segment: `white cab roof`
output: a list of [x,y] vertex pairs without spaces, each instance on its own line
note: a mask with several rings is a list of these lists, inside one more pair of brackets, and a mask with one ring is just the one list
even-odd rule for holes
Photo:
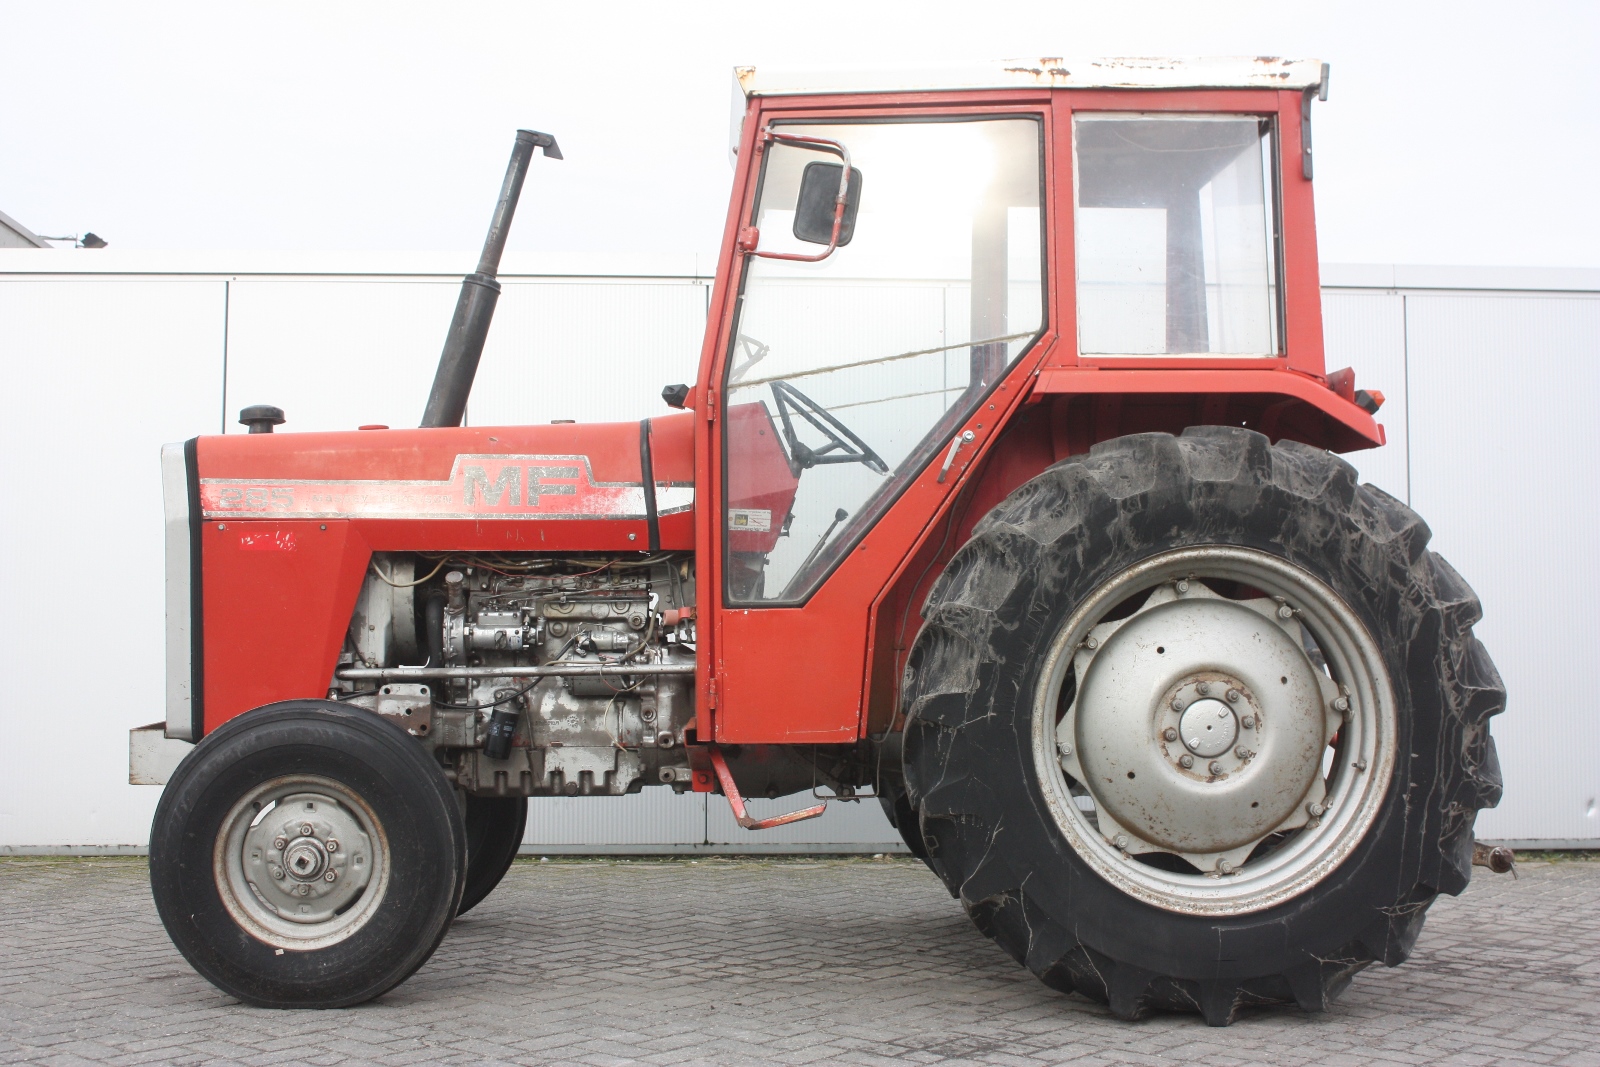
[[1149,57],[1083,58],[1037,57],[983,61],[940,67],[884,67],[873,69],[784,69],[744,66],[734,68],[736,91],[747,97],[821,93],[929,91],[1014,88],[1113,88],[1117,89],[1248,88],[1302,89],[1323,85],[1327,66],[1318,60],[1260,56],[1167,58]]

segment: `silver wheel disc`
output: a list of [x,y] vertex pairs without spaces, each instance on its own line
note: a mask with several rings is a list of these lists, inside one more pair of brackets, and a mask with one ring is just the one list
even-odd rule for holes
[[1035,703],[1035,762],[1052,815],[1074,848],[1101,876],[1139,899],[1168,910],[1199,914],[1234,914],[1264,909],[1297,895],[1326,876],[1350,853],[1374,820],[1394,768],[1395,710],[1390,682],[1380,651],[1361,621],[1325,583],[1277,557],[1250,549],[1214,546],[1166,552],[1129,569],[1098,590],[1068,619],[1049,651]]
[[257,939],[280,949],[304,951],[326,947],[352,935],[372,917],[383,897],[390,876],[389,851],[383,829],[368,804],[341,783],[320,776],[298,775],[279,778],[259,785],[238,801],[223,820],[213,856],[213,874],[224,906],[239,925]]

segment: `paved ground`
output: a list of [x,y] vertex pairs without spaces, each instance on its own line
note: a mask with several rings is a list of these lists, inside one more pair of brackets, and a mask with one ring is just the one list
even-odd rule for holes
[[1482,874],[1463,898],[1437,904],[1409,965],[1363,973],[1330,1014],[1311,1017],[1289,1009],[1252,1014],[1227,1029],[1208,1029],[1194,1016],[1170,1016],[1124,1025],[1087,1001],[1050,992],[976,933],[929,873],[911,859],[519,862],[496,895],[456,925],[436,956],[412,980],[374,1005],[331,1012],[269,1012],[240,1007],[197,978],[165,938],[149,898],[142,859],[0,860],[0,1063],[240,1063],[925,1064],[1169,1063],[1206,1064],[1600,1064],[1600,861],[1524,863],[1521,881]]

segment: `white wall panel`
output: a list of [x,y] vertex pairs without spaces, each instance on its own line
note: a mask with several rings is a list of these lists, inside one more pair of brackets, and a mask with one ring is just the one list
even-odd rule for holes
[[[236,410],[251,403],[271,403],[287,411],[286,431],[352,429],[361,424],[415,426],[420,419],[460,287],[456,280],[376,279],[248,279],[231,282],[228,375],[229,432],[242,432]],[[704,325],[705,287],[700,282],[608,280],[582,281],[505,280],[467,411],[469,424],[508,425],[564,418],[582,421],[623,421],[664,414],[661,386],[694,380]]]
[[[223,396],[224,277],[29,276],[0,275],[0,362],[8,401],[0,429],[0,487],[10,505],[0,529],[0,579],[17,609],[0,618],[0,638],[31,674],[17,677],[0,712],[0,847],[141,845],[158,790],[126,786],[126,729],[162,717],[161,524],[157,450],[160,443],[236,426],[237,408],[262,401],[286,408],[291,431],[417,422],[460,283],[455,278],[251,276],[229,281],[227,395]],[[1383,390],[1389,446],[1350,457],[1366,479],[1411,502],[1436,530],[1435,545],[1481,593],[1487,615],[1478,629],[1507,679],[1511,710],[1494,724],[1506,775],[1506,801],[1479,822],[1482,837],[1547,841],[1600,839],[1600,717],[1590,713],[1585,665],[1599,652],[1588,615],[1600,592],[1592,562],[1600,535],[1600,422],[1590,410],[1600,388],[1600,293],[1440,292],[1391,270],[1370,283],[1353,275],[1324,298],[1329,367],[1355,366],[1358,386]],[[706,283],[691,279],[508,278],[468,416],[476,424],[637,418],[663,413],[660,386],[694,379],[705,310]],[[636,797],[535,800],[527,842],[563,852],[587,848],[890,848],[897,838],[875,804],[834,805],[822,819],[755,834],[736,827],[723,799],[650,790]],[[752,802],[759,816],[795,807],[803,798]]]
[[[566,853],[620,848],[630,851],[726,851],[740,849],[755,851],[906,851],[898,833],[888,823],[877,800],[831,804],[822,817],[770,830],[752,831],[739,827],[724,796],[688,793],[680,795],[665,789],[647,788],[638,794],[616,797],[532,798],[523,852]],[[813,804],[806,794],[774,800],[759,798],[747,802],[750,814],[762,819]]]
[[0,529],[0,585],[5,591],[0,636],[8,667],[5,701],[0,707],[0,846],[143,844],[159,791],[127,784],[128,728],[165,718],[162,498],[158,460],[160,444],[217,430],[221,395],[222,283],[207,281],[10,280],[0,284],[0,369],[4,375],[4,417],[0,419],[0,499],[7,501]]
[[1404,502],[1409,500],[1406,356],[1404,322],[1405,298],[1397,292],[1336,290],[1324,290],[1323,309],[1326,366],[1330,371],[1350,367],[1355,370],[1356,389],[1379,390],[1386,396],[1377,418],[1386,431],[1387,443],[1379,448],[1349,453],[1343,457],[1356,467],[1363,481],[1376,485]]
[[240,408],[254,404],[272,404],[286,411],[285,432],[352,430],[365,423],[411,428],[420,421],[459,288],[459,282],[400,279],[246,279],[229,282],[229,338],[226,405],[229,433],[247,432],[236,422]]
[[1600,298],[1577,296],[1411,294],[1406,300],[1410,357],[1413,503],[1435,532],[1433,544],[1478,592],[1486,615],[1476,629],[1502,672],[1509,694],[1507,712],[1493,722],[1507,785],[1502,805],[1479,818],[1479,835],[1489,839],[1600,840],[1600,714],[1595,713],[1591,670],[1600,656],[1594,607],[1600,600],[1600,420],[1594,412],[1600,393]]
[[[671,413],[660,397],[664,385],[694,382],[704,330],[706,289],[702,283],[682,281],[661,282],[616,279],[566,282],[505,281],[467,412],[473,425],[513,425],[568,419],[586,422],[637,420]],[[418,395],[426,397],[427,382]]]
[[609,845],[654,846],[701,843],[705,838],[706,794],[678,794],[660,787],[618,797],[542,797],[530,799],[524,843],[528,845],[582,846]]

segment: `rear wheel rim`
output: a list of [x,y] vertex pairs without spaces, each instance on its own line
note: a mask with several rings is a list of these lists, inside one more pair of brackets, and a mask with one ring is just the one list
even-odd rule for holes
[[1063,624],[1049,648],[1035,696],[1033,749],[1051,816],[1076,853],[1102,878],[1137,899],[1172,912],[1213,915],[1250,913],[1290,900],[1320,882],[1350,855],[1376,820],[1396,763],[1396,710],[1388,670],[1378,645],[1350,607],[1326,583],[1275,555],[1233,546],[1207,546],[1160,553],[1122,572],[1091,594]]
[[213,877],[223,905],[237,924],[257,939],[280,950],[308,951],[328,947],[353,935],[369,922],[383,900],[391,874],[390,847],[380,822],[368,803],[344,784],[322,776],[294,775],[276,778],[252,788],[232,806],[219,828],[213,858]]

